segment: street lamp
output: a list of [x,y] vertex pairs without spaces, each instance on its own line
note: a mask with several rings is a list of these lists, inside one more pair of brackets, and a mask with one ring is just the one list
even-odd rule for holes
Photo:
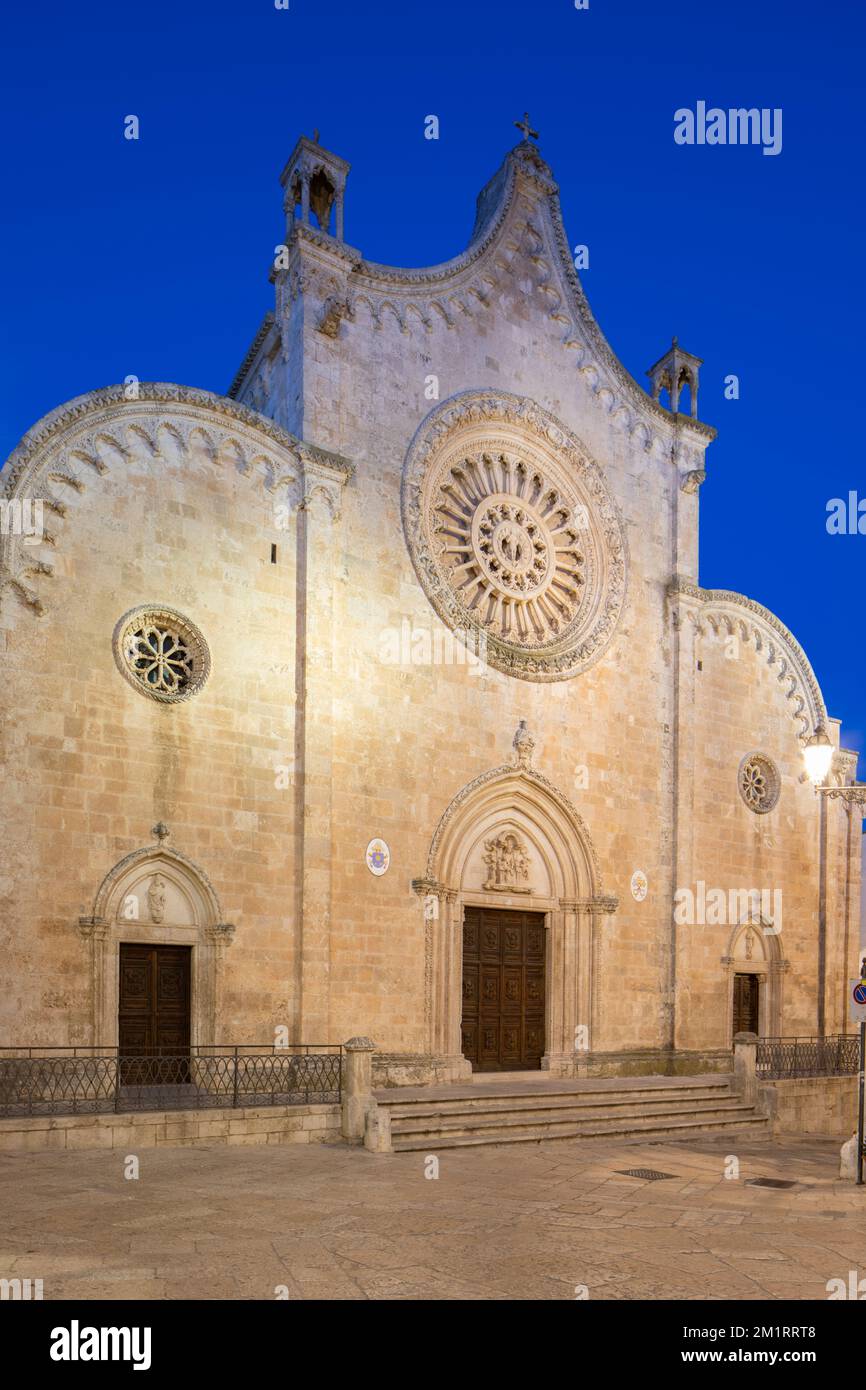
[[826,790],[824,784],[832,763],[834,749],[822,723],[816,729],[804,746],[803,753],[807,776],[818,789]]
[[812,736],[808,739],[803,748],[803,754],[807,777],[814,784],[816,792],[833,799],[842,799],[850,806],[858,805],[866,809],[866,783],[860,783],[836,785],[826,782],[831,767],[835,750],[828,737],[824,725],[819,724]]

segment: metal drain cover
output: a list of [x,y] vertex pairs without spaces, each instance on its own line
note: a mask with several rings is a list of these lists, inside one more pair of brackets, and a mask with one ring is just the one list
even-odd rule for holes
[[785,1180],[763,1177],[746,1180],[744,1185],[772,1189],[790,1189],[796,1187],[798,1182],[791,1180]]
[[616,1170],[618,1174],[641,1179],[652,1181],[671,1179],[677,1176],[663,1172],[646,1168],[636,1168],[628,1170]]

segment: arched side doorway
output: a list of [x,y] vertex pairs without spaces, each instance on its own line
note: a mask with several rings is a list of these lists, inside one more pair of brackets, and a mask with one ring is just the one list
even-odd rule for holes
[[[433,835],[425,876],[414,881],[413,888],[425,901],[425,1014],[430,1054],[446,1059],[457,1075],[488,1067],[476,1055],[471,1062],[463,1054],[464,990],[472,994],[472,981],[464,972],[464,948],[476,950],[473,933],[490,925],[494,954],[510,932],[515,952],[511,977],[506,954],[502,956],[501,987],[505,993],[521,967],[524,980],[543,981],[543,1051],[533,1064],[562,1075],[573,1075],[578,1054],[591,1050],[598,1012],[596,956],[598,914],[615,912],[617,900],[604,895],[597,857],[587,829],[575,807],[547,779],[519,761],[517,766],[499,767],[471,781],[449,804]],[[526,945],[535,921],[543,931],[542,950]],[[508,1069],[507,1061],[492,1062],[492,1053],[482,1047],[492,1069]],[[479,1002],[467,997],[475,1025],[479,1023]],[[491,973],[491,995],[498,989]],[[523,1013],[531,1012],[532,999]]]
[[779,1036],[781,1031],[783,979],[789,965],[782,957],[778,934],[772,923],[758,915],[744,919],[733,928],[722,964],[727,977],[727,1046],[732,1047],[734,1034],[739,1031],[753,1031],[763,1037]]
[[92,1040],[94,1047],[117,1048],[121,1039],[120,1019],[126,1006],[121,987],[121,960],[130,977],[146,978],[151,956],[159,965],[160,953],[169,991],[178,999],[185,991],[189,1017],[185,1022],[177,1009],[167,1015],[164,1027],[165,1038],[175,1037],[196,1048],[226,1041],[216,1037],[220,961],[223,949],[231,940],[235,927],[223,922],[218,898],[206,874],[179,852],[159,843],[132,852],[110,870],[97,891],[92,916],[79,919],[80,934],[90,943],[92,1018]]

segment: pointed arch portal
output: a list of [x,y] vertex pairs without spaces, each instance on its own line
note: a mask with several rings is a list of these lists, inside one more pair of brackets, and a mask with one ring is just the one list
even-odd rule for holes
[[91,945],[92,1045],[113,1050],[119,1042],[120,967],[121,947],[149,946],[190,948],[190,1041],[193,1047],[209,1046],[220,1041],[215,1035],[222,949],[231,941],[234,928],[223,922],[218,898],[206,874],[181,853],[160,843],[133,851],[111,869],[97,891],[92,916],[79,918],[80,933]]
[[425,922],[425,1011],[429,1050],[464,1074],[472,1069],[462,1052],[464,918],[468,909],[536,914],[544,926],[544,1048],[540,1067],[565,1075],[573,1074],[579,1054],[591,1049],[597,1010],[597,916],[616,911],[617,900],[604,895],[597,856],[586,825],[571,802],[541,774],[520,765],[499,767],[473,780],[456,795],[441,817],[432,839],[425,875],[413,882],[413,889],[423,898]]

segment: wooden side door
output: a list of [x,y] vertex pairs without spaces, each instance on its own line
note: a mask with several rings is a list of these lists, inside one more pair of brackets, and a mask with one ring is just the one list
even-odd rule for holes
[[141,1084],[150,1080],[169,1080],[178,1083],[188,1080],[189,1070],[184,1060],[188,1058],[190,1046],[190,1001],[191,947],[120,944],[119,1021],[118,1040],[120,1057],[172,1057],[182,1059],[169,1073],[152,1066],[124,1065],[122,1077],[123,1084]]
[[759,1034],[759,976],[754,973],[735,973],[734,978],[733,1019],[733,1033],[748,1031]]

